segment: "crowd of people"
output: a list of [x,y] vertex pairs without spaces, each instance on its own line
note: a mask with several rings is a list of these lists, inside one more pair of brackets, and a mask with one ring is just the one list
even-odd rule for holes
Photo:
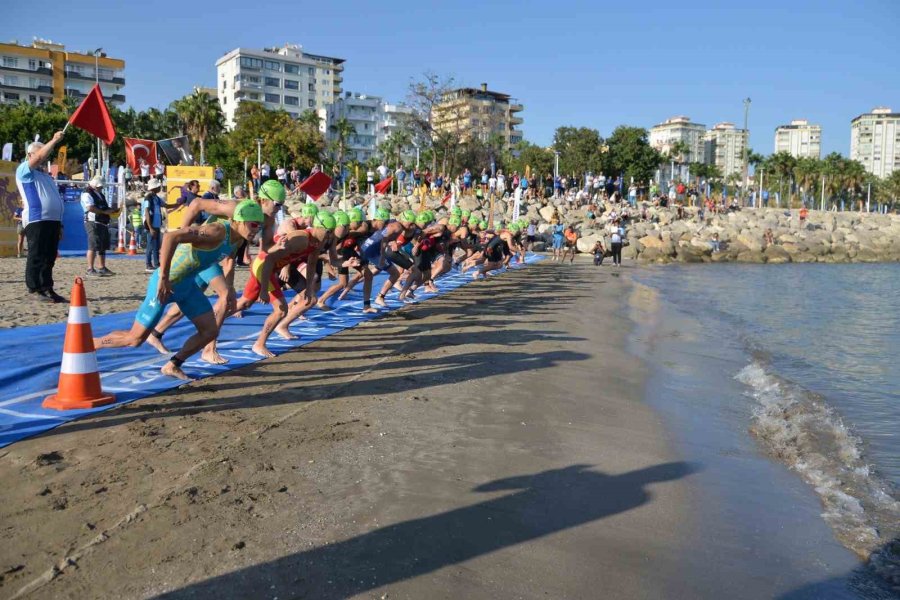
[[[526,222],[518,221],[495,230],[458,207],[439,215],[427,209],[417,213],[409,209],[395,216],[382,207],[367,219],[361,209],[328,211],[306,203],[300,216],[277,222],[274,216],[286,196],[285,186],[270,178],[249,200],[196,199],[187,206],[183,227],[163,234],[158,263],[150,276],[144,298],[130,330],[112,332],[95,339],[96,349],[135,347],[147,342],[161,352],[169,353],[163,339],[166,330],[184,315],[192,321],[197,330],[161,369],[166,376],[190,379],[181,367],[186,359],[200,351],[202,359],[215,364],[227,362],[216,350],[216,339],[225,319],[249,308],[258,301],[272,307],[251,349],[261,357],[273,356],[266,344],[272,333],[291,339],[290,325],[310,310],[330,310],[335,298],[341,299],[362,283],[362,312],[371,313],[386,308],[385,296],[395,288],[401,301],[411,301],[420,288],[435,292],[438,278],[452,269],[480,278],[516,262],[524,262]],[[258,244],[259,250],[252,262],[248,280],[239,298],[233,288],[234,268],[245,244]],[[373,290],[374,277],[381,271],[388,275],[378,291]],[[205,298],[207,288],[217,297],[213,307]],[[319,297],[323,284],[330,276],[335,282]],[[296,293],[289,303],[285,294],[288,289]]]

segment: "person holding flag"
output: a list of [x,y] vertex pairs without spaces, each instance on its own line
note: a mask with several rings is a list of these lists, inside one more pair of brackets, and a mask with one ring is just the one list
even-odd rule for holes
[[43,302],[64,303],[69,301],[54,291],[53,270],[58,252],[59,242],[62,236],[62,223],[64,204],[55,181],[47,171],[47,165],[54,149],[63,137],[63,131],[57,131],[47,145],[35,140],[26,147],[26,158],[16,170],[16,183],[24,205],[21,218],[28,244],[25,274],[25,283],[30,295]]

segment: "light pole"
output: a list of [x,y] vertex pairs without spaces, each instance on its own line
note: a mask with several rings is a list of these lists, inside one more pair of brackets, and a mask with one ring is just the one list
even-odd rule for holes
[[742,155],[743,169],[742,171],[743,175],[742,188],[747,185],[749,170],[748,156],[749,142],[748,120],[751,101],[749,97],[743,100],[745,110],[744,119],[744,136],[745,136]]
[[257,144],[257,168],[260,169],[261,167],[261,144],[263,143],[263,139],[261,138],[256,138],[255,140]]
[[559,177],[559,160],[560,152],[558,151],[554,151],[555,162],[554,167],[554,186],[555,184],[555,179]]
[[[95,82],[99,89],[99,57],[103,50],[103,48],[96,48],[93,52],[95,59]],[[101,165],[101,142],[99,138],[97,138],[97,168],[96,172],[98,173],[102,172]],[[101,97],[102,95],[102,89],[101,91]]]

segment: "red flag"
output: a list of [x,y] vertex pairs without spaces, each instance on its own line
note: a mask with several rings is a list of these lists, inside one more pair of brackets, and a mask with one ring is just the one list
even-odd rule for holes
[[144,159],[151,168],[157,163],[157,151],[156,142],[151,140],[128,138],[124,138],[127,164],[135,176],[140,176],[140,159]]
[[316,172],[305,179],[298,187],[314,200],[316,200],[326,192],[331,184],[332,179],[322,172]]
[[377,194],[385,194],[387,190],[389,190],[393,180],[393,177],[388,177],[388,178],[376,184],[374,189]]
[[442,205],[446,205],[446,204],[452,197],[452,192],[448,192],[442,200],[441,203]]
[[102,95],[99,85],[95,84],[81,104],[69,119],[69,123],[94,135],[109,145],[114,141],[116,132]]

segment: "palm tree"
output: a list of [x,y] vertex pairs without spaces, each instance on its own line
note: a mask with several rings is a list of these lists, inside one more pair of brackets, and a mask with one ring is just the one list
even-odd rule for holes
[[[779,181],[779,196],[783,197],[784,180],[787,179],[789,183],[793,175],[793,171],[796,164],[796,158],[789,153],[785,152],[780,152],[770,156],[766,163],[766,171],[771,173],[771,177],[777,177]],[[787,204],[790,206],[790,199]]]
[[793,172],[796,181],[801,190],[801,201],[805,203],[807,197],[815,197],[815,186],[818,181],[822,171],[822,164],[819,159],[810,157],[802,157],[796,160]]
[[347,139],[356,132],[355,127],[346,118],[342,117],[335,122],[330,128],[335,134],[337,138],[337,142],[338,154],[337,158],[340,171],[343,173],[343,163]]
[[396,166],[402,165],[402,155],[403,149],[408,147],[412,141],[411,133],[403,129],[398,129],[391,133],[386,142],[390,145],[392,151],[396,151],[397,162]]
[[320,125],[320,119],[315,110],[307,109],[297,118],[297,122],[301,124],[309,127],[314,130],[318,130]]
[[173,107],[182,125],[188,134],[200,143],[200,163],[205,165],[205,144],[208,137],[217,135],[224,130],[224,117],[218,100],[200,89],[196,89],[193,93],[173,103]]

